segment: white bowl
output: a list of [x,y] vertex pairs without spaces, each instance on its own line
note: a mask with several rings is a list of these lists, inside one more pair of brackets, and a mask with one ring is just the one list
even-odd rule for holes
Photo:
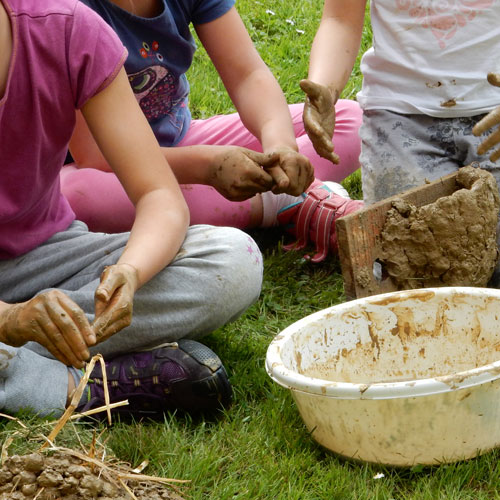
[[500,446],[500,290],[463,287],[444,287],[397,292],[362,298],[325,309],[304,318],[283,330],[270,344],[266,358],[266,371],[275,382],[291,390],[303,420],[315,440],[330,450],[349,458],[395,466],[429,465],[468,459]]

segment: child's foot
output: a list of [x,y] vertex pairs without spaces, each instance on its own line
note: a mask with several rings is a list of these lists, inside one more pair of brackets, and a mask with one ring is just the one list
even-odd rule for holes
[[[114,412],[133,417],[142,417],[161,418],[165,412],[176,410],[195,412],[220,409],[230,404],[232,397],[232,390],[225,370],[218,356],[207,347],[193,340],[183,339],[175,343],[147,351],[125,354],[106,361],[106,372],[111,403],[128,400],[129,404],[112,410]],[[82,412],[105,405],[102,368],[100,364],[96,364],[89,382],[90,394],[88,402],[79,405],[77,411]]]
[[323,261],[326,257],[329,251],[337,252],[337,240],[335,228],[335,221],[339,218],[359,210],[363,207],[363,202],[359,200],[351,200],[342,185],[330,182],[324,182],[316,180],[302,196],[301,200],[282,209],[278,212],[278,223],[284,226],[297,238],[297,242],[282,247],[286,250],[300,250],[306,247],[309,241],[315,242],[316,254],[312,257],[304,256],[315,263]]

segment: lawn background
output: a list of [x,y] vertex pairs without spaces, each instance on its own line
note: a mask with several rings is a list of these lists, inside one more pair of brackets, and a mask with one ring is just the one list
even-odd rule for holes
[[[345,301],[339,263],[334,257],[321,266],[308,263],[295,253],[283,253],[280,238],[255,234],[264,249],[265,271],[261,298],[240,319],[210,335],[203,341],[219,354],[228,370],[235,394],[234,405],[216,420],[194,419],[177,415],[169,417],[162,423],[134,424],[118,424],[104,434],[108,445],[117,456],[135,466],[147,459],[151,463],[145,473],[190,480],[193,484],[183,492],[186,498],[220,500],[239,499],[324,500],[395,499],[436,500],[499,499],[500,475],[498,461],[500,454],[495,452],[467,462],[432,468],[392,469],[345,461],[324,450],[311,439],[288,392],[271,381],[263,367],[268,344],[278,332],[293,322],[313,312]],[[237,7],[260,53],[277,78],[290,103],[301,102],[303,97],[298,85],[299,79],[306,77],[310,45],[320,19],[322,2],[318,0],[271,0],[266,2],[238,0]],[[194,117],[208,117],[214,114],[235,111],[204,50],[199,48],[189,77],[192,87],[191,106]],[[42,431],[41,424],[32,421],[30,433],[11,445],[10,453],[25,449]],[[79,425],[65,430],[62,437],[63,444],[80,446],[74,436],[77,428],[81,440],[92,435],[91,428]],[[361,82],[358,63],[342,97],[354,99]],[[354,197],[360,197],[359,173],[355,173],[344,184]],[[14,422],[3,422],[0,427],[4,439],[20,427]],[[361,53],[371,45],[371,32],[367,22]]]

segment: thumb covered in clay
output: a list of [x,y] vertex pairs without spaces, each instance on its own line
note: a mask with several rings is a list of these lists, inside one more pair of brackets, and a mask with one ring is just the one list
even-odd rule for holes
[[273,166],[277,162],[279,161],[279,153],[264,153],[248,149],[244,149],[245,155],[253,161],[265,169]]
[[98,343],[104,340],[129,325],[132,320],[133,302],[134,294],[138,287],[139,281],[138,272],[136,268],[128,264],[115,264],[105,268],[101,276],[101,282],[95,293],[95,318],[92,324]]
[[322,90],[326,87],[307,79],[304,79],[299,82],[300,89],[306,94],[309,99],[315,100],[320,98],[322,94]]
[[289,183],[289,178],[281,167],[280,164],[280,152],[266,153],[262,153],[251,150],[246,150],[245,153],[250,159],[260,165],[273,179],[273,189],[277,187],[281,189],[286,188]]
[[[500,106],[494,109],[479,121],[473,128],[473,133],[475,136],[479,136],[500,124]],[[495,146],[500,143],[500,127],[495,130],[491,131],[484,141],[478,146],[477,151],[478,155],[483,155]],[[500,87],[500,74],[493,73],[489,73],[487,77],[488,82],[492,85]],[[493,162],[497,161],[500,157],[500,149],[496,149],[490,154],[489,159]]]
[[335,108],[333,99],[329,90],[326,86],[316,83],[310,80],[305,79],[300,81],[300,86],[302,90],[306,95],[303,113],[303,121],[306,132],[314,147],[319,156],[329,160],[335,164],[339,164],[339,157],[334,152],[334,148],[332,138],[335,126]]
[[496,73],[488,73],[487,78],[488,82],[492,85],[499,87],[500,87],[500,74]]

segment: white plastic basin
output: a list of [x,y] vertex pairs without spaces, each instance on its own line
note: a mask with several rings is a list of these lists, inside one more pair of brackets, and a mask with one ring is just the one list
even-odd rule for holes
[[325,447],[345,457],[376,463],[399,466],[426,465],[457,461],[482,454],[500,445],[500,290],[462,287],[442,287],[389,293],[355,300],[320,311],[304,318],[285,329],[270,343],[266,358],[266,370],[272,379],[291,391],[305,424],[315,440]]

